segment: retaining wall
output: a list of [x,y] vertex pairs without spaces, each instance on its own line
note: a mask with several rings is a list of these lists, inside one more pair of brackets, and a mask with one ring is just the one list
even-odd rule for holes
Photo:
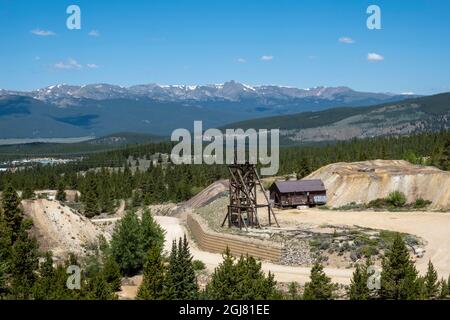
[[256,239],[252,239],[234,235],[222,234],[213,231],[208,228],[205,221],[199,216],[193,213],[189,213],[187,216],[187,224],[189,229],[199,248],[205,251],[217,253],[223,253],[228,246],[232,255],[236,256],[245,255],[247,254],[256,258],[269,261],[278,262],[281,257],[281,246],[270,242]]

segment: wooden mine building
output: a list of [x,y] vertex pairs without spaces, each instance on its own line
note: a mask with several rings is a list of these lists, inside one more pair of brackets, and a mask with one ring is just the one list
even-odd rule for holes
[[313,206],[326,204],[327,200],[326,189],[322,180],[316,179],[312,180],[275,181],[269,189],[270,191],[270,199],[274,206],[281,208],[286,207],[294,207],[304,205]]

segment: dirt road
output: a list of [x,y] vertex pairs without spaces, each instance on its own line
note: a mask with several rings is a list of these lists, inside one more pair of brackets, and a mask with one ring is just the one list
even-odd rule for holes
[[[287,282],[296,281],[300,283],[304,283],[308,281],[310,272],[310,268],[304,267],[295,267],[272,264],[272,263],[263,262],[262,267],[265,272],[271,271],[275,276],[276,280],[280,282]],[[165,250],[170,250],[173,241],[184,235],[186,231],[179,218],[162,216],[155,216],[156,220],[166,232],[166,237]],[[212,253],[199,250],[191,240],[191,252],[195,259],[198,259],[204,262],[209,272],[213,272],[216,267],[222,262],[222,256],[219,254]],[[325,272],[336,282],[344,284],[348,284],[353,270],[345,269],[339,269],[325,268]]]
[[441,277],[447,278],[450,272],[450,213],[440,212],[380,212],[364,211],[360,212],[311,209],[304,210],[291,210],[279,212],[277,215],[281,225],[312,224],[327,224],[357,226],[402,232],[412,234],[423,238],[427,243],[425,246],[426,251],[424,257],[420,259],[416,262],[417,269],[422,273],[426,272],[428,261],[431,260]]

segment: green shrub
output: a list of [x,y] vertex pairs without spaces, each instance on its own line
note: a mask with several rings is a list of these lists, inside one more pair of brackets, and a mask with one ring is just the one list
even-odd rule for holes
[[203,262],[199,260],[194,260],[192,263],[194,270],[197,271],[204,270],[206,267],[204,263],[205,262]]
[[388,202],[393,206],[398,208],[399,207],[403,207],[406,203],[406,198],[405,194],[399,191],[392,191],[388,196]]
[[367,205],[368,208],[384,208],[388,206],[389,204],[389,203],[387,199],[386,199],[381,198],[377,199],[370,201]]
[[346,211],[351,210],[355,210],[364,209],[364,205],[356,203],[357,202],[351,202],[336,209],[339,210]]
[[416,209],[424,208],[431,204],[431,201],[422,199],[423,198],[419,198],[414,202],[413,207]]

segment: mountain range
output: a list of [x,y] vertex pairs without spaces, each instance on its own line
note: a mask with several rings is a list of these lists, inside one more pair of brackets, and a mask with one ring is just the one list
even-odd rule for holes
[[293,87],[269,85],[252,86],[232,81],[223,84],[201,85],[166,85],[150,84],[125,87],[107,84],[93,84],[78,86],[63,84],[55,85],[28,92],[18,91],[0,90],[0,95],[10,95],[25,96],[60,106],[78,105],[84,99],[100,100],[113,99],[126,99],[147,98],[162,101],[183,101],[187,102],[222,101],[230,101],[234,102],[246,100],[256,100],[263,105],[271,105],[281,101],[288,101],[293,102],[297,99],[314,99],[318,101],[332,101],[336,103],[359,105],[366,105],[389,100],[397,100],[405,96],[391,93],[372,93],[355,91],[345,86],[337,87],[318,87],[303,89]]
[[168,136],[176,128],[191,128],[195,120],[203,120],[205,127],[219,127],[226,124],[246,120],[273,116],[293,114],[308,111],[317,111],[337,107],[358,107],[404,100],[413,96],[400,94],[360,92],[346,87],[320,87],[305,89],[291,87],[270,85],[252,86],[232,81],[222,84],[189,86],[181,85],[163,85],[153,84],[124,87],[107,84],[92,84],[80,86],[61,84],[27,92],[23,91],[0,90],[0,139],[23,138],[62,138],[92,136],[98,137],[118,132],[137,132]]

